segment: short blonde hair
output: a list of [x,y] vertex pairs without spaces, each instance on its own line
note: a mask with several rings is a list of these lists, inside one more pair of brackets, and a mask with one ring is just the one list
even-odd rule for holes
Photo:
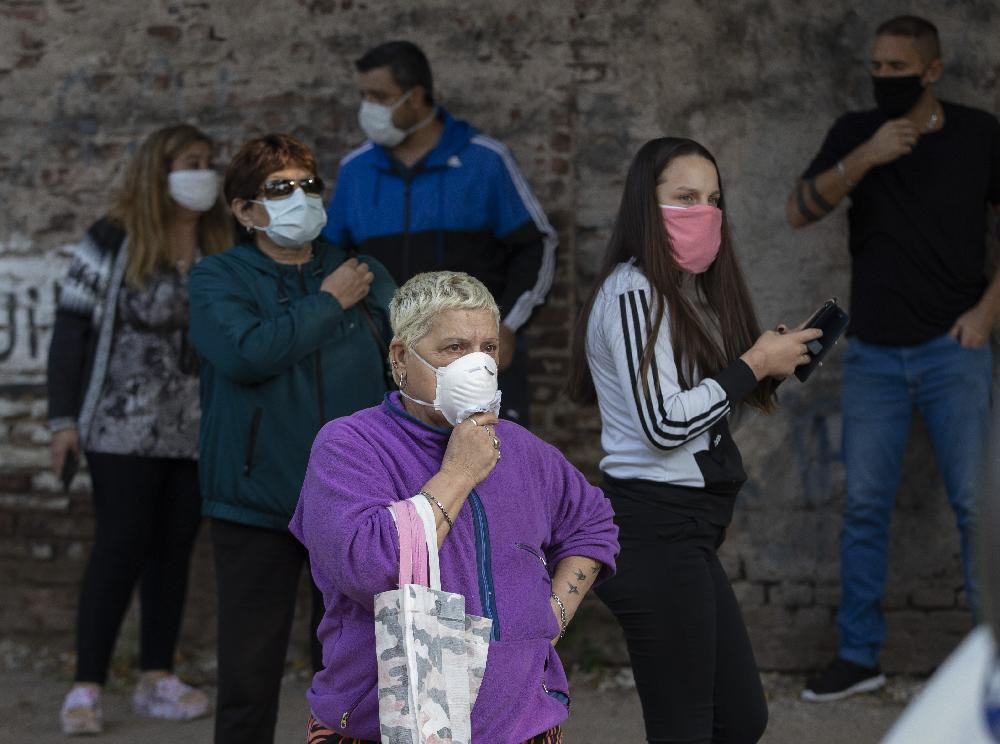
[[428,333],[435,317],[441,312],[453,310],[486,310],[492,313],[499,325],[500,313],[495,300],[482,282],[466,273],[449,271],[437,271],[417,274],[396,290],[389,306],[390,322],[394,334],[394,338],[410,349]]

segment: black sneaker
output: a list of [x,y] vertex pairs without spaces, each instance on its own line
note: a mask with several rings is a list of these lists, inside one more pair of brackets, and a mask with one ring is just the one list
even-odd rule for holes
[[820,674],[809,680],[801,695],[802,700],[814,702],[828,702],[840,700],[855,694],[873,691],[884,686],[886,680],[878,665],[874,667],[866,667],[849,662],[838,657]]

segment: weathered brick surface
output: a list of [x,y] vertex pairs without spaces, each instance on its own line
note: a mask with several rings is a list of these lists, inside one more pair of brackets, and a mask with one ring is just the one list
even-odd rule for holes
[[[869,103],[864,64],[869,31],[892,8],[833,0],[820,6],[783,0],[694,3],[576,0],[490,2],[313,0],[309,2],[258,4],[222,0],[84,3],[80,0],[0,0],[0,452],[0,633],[70,648],[75,591],[89,548],[93,514],[84,474],[67,495],[45,467],[44,358],[67,245],[100,213],[128,155],[152,128],[183,119],[216,136],[223,164],[245,137],[271,130],[289,130],[316,148],[323,176],[334,180],[337,160],[359,142],[351,61],[372,43],[407,36],[425,46],[434,66],[440,99],[453,111],[509,144],[560,235],[559,266],[550,300],[532,324],[535,419],[538,433],[561,447],[592,477],[600,456],[598,415],[571,405],[564,395],[569,337],[581,295],[589,285],[608,234],[629,157],[643,140],[662,133],[694,135],[715,152],[723,169],[730,218],[764,324],[801,319],[828,295],[847,296],[848,268],[843,210],[805,232],[795,233],[783,223],[784,194],[840,111]],[[792,380],[781,389],[782,411],[769,419],[747,421],[738,433],[750,476],[721,557],[743,603],[760,662],[767,668],[798,669],[822,663],[834,649],[839,511],[844,489],[839,440],[839,360],[837,356],[805,387]],[[886,668],[911,671],[930,669],[969,625],[957,559],[957,541],[925,433],[916,426],[893,531]],[[933,18],[942,30],[949,66],[940,90],[949,99],[998,110],[1000,8],[989,2],[938,3],[916,0],[906,8]],[[196,548],[184,643],[210,644],[214,630],[213,572],[205,534]],[[586,632],[575,631],[580,658],[622,661],[625,648],[605,610],[596,602],[587,604]]]

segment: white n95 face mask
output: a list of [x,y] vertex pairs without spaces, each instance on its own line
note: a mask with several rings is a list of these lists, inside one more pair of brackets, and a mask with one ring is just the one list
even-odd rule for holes
[[191,210],[201,212],[209,210],[216,202],[219,192],[219,177],[216,171],[205,169],[171,171],[168,175],[168,190],[171,197],[176,203]]
[[265,206],[270,221],[267,227],[252,226],[257,230],[263,231],[276,245],[286,248],[296,248],[312,241],[319,235],[327,220],[320,196],[306,195],[301,187],[296,187],[291,196],[283,199],[254,201]]
[[473,414],[481,412],[499,413],[501,394],[498,388],[497,367],[494,358],[483,352],[472,352],[461,357],[444,367],[436,368],[411,349],[412,353],[436,374],[435,401],[431,403],[414,398],[401,391],[402,396],[418,404],[428,406],[440,412],[451,426],[456,426]]

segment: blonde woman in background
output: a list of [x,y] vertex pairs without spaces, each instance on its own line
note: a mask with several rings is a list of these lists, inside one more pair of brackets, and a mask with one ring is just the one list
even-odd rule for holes
[[107,216],[97,221],[74,249],[68,274],[63,281],[48,358],[48,393],[53,469],[68,484],[82,448],[92,480],[96,524],[94,544],[83,579],[77,611],[77,674],[61,710],[61,725],[66,735],[99,733],[102,729],[101,691],[119,629],[136,583],[140,583],[141,612],[140,679],[132,699],[137,713],[180,721],[205,714],[208,708],[206,695],[182,682],[171,672],[185,594],[190,554],[201,519],[196,457],[200,414],[196,357],[187,341],[188,319],[187,276],[198,257],[222,250],[232,242],[231,224],[219,195],[219,178],[211,166],[213,147],[208,137],[190,125],[178,125],[156,131],[137,149]]

